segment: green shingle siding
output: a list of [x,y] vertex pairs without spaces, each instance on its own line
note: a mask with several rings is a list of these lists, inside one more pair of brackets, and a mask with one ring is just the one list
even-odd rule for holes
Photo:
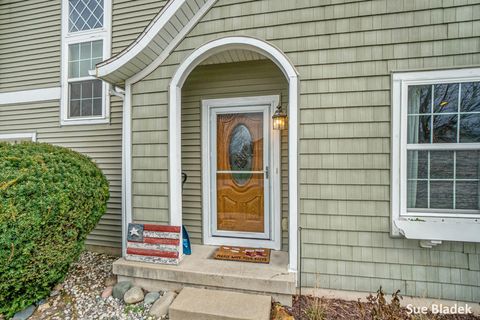
[[[146,119],[167,117],[168,84],[179,63],[194,49],[210,40],[229,35],[242,35],[258,37],[278,46],[296,66],[301,80],[299,144],[300,224],[303,228],[302,258],[302,285],[345,290],[376,291],[381,284],[388,292],[399,288],[407,295],[474,301],[480,297],[479,244],[447,242],[432,249],[419,248],[418,241],[390,238],[390,72],[396,70],[431,69],[480,65],[480,5],[463,1],[348,1],[272,1],[235,1],[219,0],[161,67],[133,87],[134,96],[133,111]],[[164,151],[167,146],[168,131],[152,131],[156,138],[147,140]],[[168,165],[154,165],[166,185]],[[168,211],[163,207],[162,215],[154,219],[168,221]],[[168,197],[168,191],[160,196]]]

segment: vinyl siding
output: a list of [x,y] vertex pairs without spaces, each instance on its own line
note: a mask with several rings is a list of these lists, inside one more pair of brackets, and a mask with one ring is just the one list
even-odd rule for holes
[[[97,163],[109,180],[111,196],[106,214],[102,218],[96,228],[88,237],[87,244],[102,247],[121,247],[121,180],[122,102],[114,96],[111,103],[111,123],[104,125],[92,125],[60,126],[60,106],[59,101],[37,103],[4,105],[0,106],[0,133],[25,132],[37,132],[37,140],[70,148],[88,155]],[[61,1],[36,0],[22,1],[7,0],[0,3],[0,92],[26,90],[60,86],[61,50]],[[166,1],[148,0],[127,1],[123,0],[113,0],[112,33],[112,54],[116,54],[131,43],[143,30],[164,5]]]
[[[480,244],[448,242],[432,249],[419,248],[418,241],[390,238],[390,110],[391,106],[390,75],[392,71],[443,68],[480,65],[480,4],[465,1],[389,0],[363,1],[280,1],[276,0],[250,1],[219,0],[216,4],[172,54],[158,69],[133,87],[133,147],[140,145],[166,151],[168,138],[167,123],[168,83],[177,67],[194,49],[211,40],[230,35],[245,35],[264,39],[284,51],[300,73],[299,184],[300,224],[302,228],[302,286],[361,291],[376,291],[380,285],[389,292],[399,288],[405,295],[472,301],[480,300]],[[167,153],[155,155],[152,162],[142,155],[134,155],[134,218],[168,223]],[[149,195],[139,192],[147,180],[158,182],[158,192]],[[144,127],[153,120],[159,125],[149,130],[135,130]]]
[[61,1],[32,0],[26,1],[2,0],[0,4],[0,92],[35,89],[60,86],[60,54],[61,32]]
[[[201,135],[201,100],[234,97],[268,95],[279,95],[285,109],[288,104],[288,83],[278,67],[268,60],[254,62],[232,63],[216,65],[202,66],[194,70],[185,83],[182,92],[182,171],[188,175],[188,179],[183,188],[183,223],[186,227],[193,243],[202,244],[202,171],[201,152],[202,148]],[[281,146],[282,171],[283,175],[281,183],[282,202],[282,217],[288,218],[288,132],[283,132]],[[282,240],[282,250],[288,250],[288,231],[284,230]]]
[[[0,92],[5,92],[36,89],[60,86],[61,56],[61,0],[56,1],[46,0],[31,0],[25,1],[5,0],[0,3]],[[116,54],[133,42],[165,4],[167,1],[149,0],[112,0],[113,11],[112,16],[112,54]]]
[[112,98],[111,119],[110,124],[92,125],[60,126],[59,115],[59,101],[50,101],[38,103],[4,105],[0,106],[0,133],[10,133],[37,132],[37,141],[67,147],[87,155],[99,166],[109,181],[110,193],[107,210],[96,227],[88,237],[86,244],[104,247],[121,247],[121,158],[122,102],[116,98]]
[[117,54],[133,42],[141,33],[150,22],[154,18],[167,2],[166,0],[137,0],[133,1],[129,0],[112,0],[113,4],[112,27],[112,55]]

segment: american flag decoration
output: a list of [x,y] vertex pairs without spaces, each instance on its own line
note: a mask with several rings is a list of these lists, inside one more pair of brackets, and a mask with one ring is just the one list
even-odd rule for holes
[[129,223],[127,237],[127,250],[125,259],[134,261],[155,263],[162,264],[178,264],[179,260],[179,252],[181,227],[177,226],[170,226],[150,224],[143,224]]

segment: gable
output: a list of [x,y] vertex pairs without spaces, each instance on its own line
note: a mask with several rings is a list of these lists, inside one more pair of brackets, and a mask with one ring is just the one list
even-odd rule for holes
[[143,74],[149,71],[145,69],[155,61],[163,61],[185,36],[189,32],[216,1],[217,0],[170,0],[165,6],[140,35],[132,44],[118,54],[111,58],[100,63],[96,66],[95,75],[105,81],[115,85],[121,85],[128,79],[137,74]]

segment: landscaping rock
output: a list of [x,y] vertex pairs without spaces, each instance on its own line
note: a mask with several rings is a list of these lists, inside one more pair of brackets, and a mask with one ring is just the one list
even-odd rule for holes
[[105,279],[105,286],[107,287],[112,286],[112,287],[116,285],[117,283],[117,276],[113,275],[114,276],[111,276]]
[[142,288],[136,286],[131,288],[125,293],[124,298],[123,298],[126,304],[132,304],[137,303],[143,300],[144,298],[144,294]]
[[131,288],[132,288],[132,283],[129,281],[121,281],[123,282],[118,282],[113,288],[113,289],[112,293],[114,298],[122,300],[124,296],[127,291]]
[[111,286],[109,286],[105,288],[101,295],[102,298],[105,299],[111,296],[113,291],[113,287]]
[[144,300],[144,305],[148,305],[152,304],[160,297],[160,293],[158,292],[150,292],[146,294]]
[[44,303],[40,305],[37,308],[37,309],[39,312],[43,312],[51,307],[49,303]]
[[60,292],[55,290],[54,290],[50,292],[50,297],[54,297],[59,295]]
[[37,307],[46,303],[47,303],[47,300],[46,299],[42,299],[38,301],[35,303],[35,307],[36,305]]
[[176,297],[176,293],[172,291],[168,291],[155,302],[152,306],[150,310],[149,314],[156,317],[161,317],[167,314],[168,312],[169,307],[175,298]]
[[25,320],[29,318],[33,313],[35,310],[35,306],[33,305],[31,305],[25,309],[21,311],[16,313],[12,319],[13,320]]

